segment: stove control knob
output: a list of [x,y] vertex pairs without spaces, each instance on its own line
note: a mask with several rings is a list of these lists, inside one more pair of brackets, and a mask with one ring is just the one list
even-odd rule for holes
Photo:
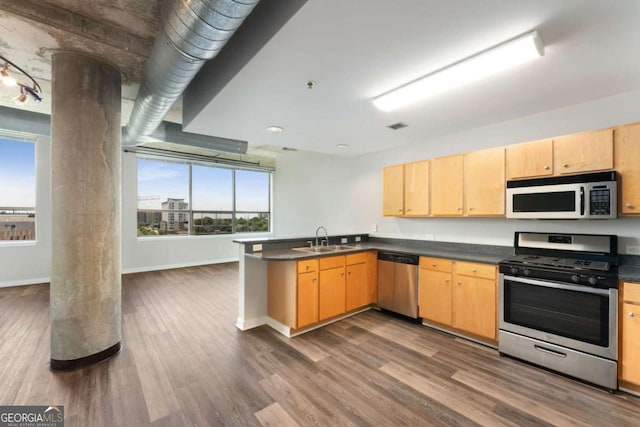
[[592,276],[588,278],[588,280],[589,284],[594,285],[598,284],[597,283],[597,281],[596,277]]
[[523,274],[526,276],[529,276],[531,274],[531,270],[526,268],[523,270]]
[[576,274],[575,274],[571,276],[571,280],[576,283],[579,282],[579,278],[580,279],[578,275]]
[[514,275],[518,273],[519,271],[520,270],[516,267],[511,267],[510,270],[511,274],[515,274]]

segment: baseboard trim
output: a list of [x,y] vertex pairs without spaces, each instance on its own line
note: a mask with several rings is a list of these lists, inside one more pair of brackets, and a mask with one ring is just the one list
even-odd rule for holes
[[39,278],[20,280],[5,282],[0,282],[0,288],[12,287],[33,285],[50,283],[50,277],[45,277],[43,278]]
[[147,266],[143,267],[128,268],[122,270],[122,274],[127,274],[144,272],[166,270],[171,269],[191,267],[216,264],[226,263],[233,262],[238,262],[239,258],[237,257],[231,257],[229,258],[223,258],[219,259],[202,261],[194,262],[180,263],[164,265]]
[[264,317],[255,318],[251,319],[245,319],[238,317],[236,323],[236,327],[242,331],[248,330],[254,328],[268,324],[268,317],[264,316]]
[[72,371],[103,361],[112,357],[121,350],[121,342],[117,342],[116,344],[100,352],[80,358],[71,360],[64,360],[50,359],[50,370],[55,371]]

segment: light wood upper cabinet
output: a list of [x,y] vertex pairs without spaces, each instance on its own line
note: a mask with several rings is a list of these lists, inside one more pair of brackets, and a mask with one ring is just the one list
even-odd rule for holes
[[620,214],[640,214],[640,124],[625,126],[620,127],[615,130],[615,167],[620,175]]
[[383,169],[383,216],[427,216],[429,213],[429,169],[430,161],[426,160],[406,164],[390,166]]
[[402,216],[404,213],[404,165],[396,165],[383,168],[383,216]]
[[465,216],[497,216],[505,214],[505,151],[503,147],[472,152],[464,154],[464,184]]
[[427,160],[404,164],[404,216],[425,216],[429,215],[429,194],[430,162]]
[[577,134],[554,138],[553,142],[554,156],[555,174],[567,174],[612,169],[614,165],[613,144],[613,129],[607,129],[605,130]]
[[507,179],[534,178],[532,177],[548,176],[553,174],[553,140],[552,139],[517,144],[506,147],[506,161]]
[[463,216],[463,197],[464,155],[456,155],[432,159],[431,164],[431,208],[433,216]]
[[635,384],[640,385],[640,284],[626,282],[622,284],[622,296],[620,306],[620,365],[619,376],[621,380],[627,381]]

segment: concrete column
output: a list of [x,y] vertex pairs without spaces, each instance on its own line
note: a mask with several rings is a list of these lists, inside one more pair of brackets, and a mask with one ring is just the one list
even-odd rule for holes
[[50,298],[51,334],[51,370],[75,369],[108,358],[119,351],[121,339],[121,104],[121,75],[117,69],[94,58],[76,52],[58,52],[53,54],[52,75],[51,160],[52,178],[52,264]]

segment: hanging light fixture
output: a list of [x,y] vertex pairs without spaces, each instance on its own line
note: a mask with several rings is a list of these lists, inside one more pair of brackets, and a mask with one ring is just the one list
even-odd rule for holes
[[[19,93],[12,101],[19,105],[24,105],[30,97],[36,102],[41,102],[42,100],[41,94],[42,92],[41,88],[35,79],[32,77],[25,71],[1,55],[0,60],[5,62],[0,67],[0,79],[3,85],[9,87],[19,87]],[[14,68],[19,73],[30,80],[30,84],[24,84],[17,81],[10,73],[10,67]]]
[[384,111],[391,111],[417,102],[425,98],[463,85],[544,55],[544,46],[537,31],[533,31],[505,42],[443,68],[376,97],[372,100],[376,107]]

